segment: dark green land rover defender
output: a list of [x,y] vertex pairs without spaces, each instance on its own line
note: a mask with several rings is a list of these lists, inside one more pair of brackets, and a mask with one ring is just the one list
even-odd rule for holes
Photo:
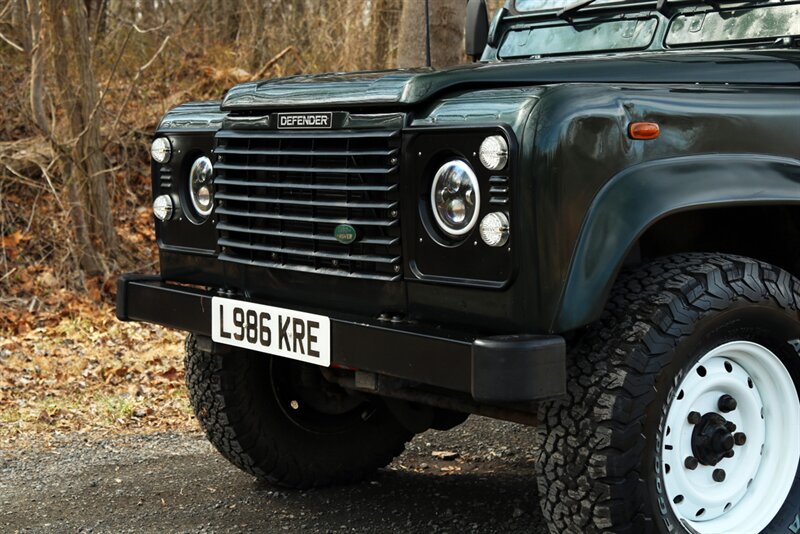
[[159,276],[125,275],[119,280],[118,318],[151,322],[187,331],[186,370],[191,402],[210,441],[236,466],[271,483],[301,489],[358,480],[390,462],[414,434],[430,428],[446,430],[477,414],[537,425],[540,506],[552,532],[798,534],[800,527],[800,0],[510,0],[489,23],[483,0],[469,1],[466,46],[475,63],[451,68],[298,76],[235,86],[222,101],[184,104],[170,111],[160,123],[152,144],[153,203],[160,256]]

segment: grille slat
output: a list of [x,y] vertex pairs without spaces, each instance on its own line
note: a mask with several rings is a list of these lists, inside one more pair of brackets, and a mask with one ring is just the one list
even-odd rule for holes
[[252,181],[242,180],[233,180],[222,178],[216,178],[215,185],[222,185],[273,188],[314,190],[318,189],[322,190],[341,191],[365,191],[388,192],[396,190],[398,186],[395,184],[383,186],[384,185],[350,185],[327,184],[317,183],[313,184],[305,183],[279,182]]
[[217,165],[217,170],[250,171],[265,171],[297,173],[319,173],[342,174],[388,174],[395,171],[397,168],[357,168],[353,169],[349,168],[341,168],[309,167],[273,165],[234,165],[221,163]]
[[339,156],[348,157],[371,156],[390,156],[395,155],[400,151],[397,149],[375,150],[341,150],[337,151],[327,150],[315,150],[311,151],[293,150],[249,150],[229,149],[224,147],[220,147],[215,150],[215,154],[250,155],[273,156],[305,156],[309,155],[320,156]]
[[246,242],[231,239],[223,238],[218,241],[221,246],[266,252],[274,252],[291,255],[300,256],[306,256],[310,254],[325,258],[353,261],[383,263],[393,264],[400,260],[399,256],[388,256],[357,254],[337,253],[321,251],[315,251],[311,249],[305,249],[282,247],[277,247],[250,244]]
[[397,206],[397,202],[364,202],[356,201],[344,202],[328,201],[306,200],[298,200],[282,198],[273,198],[257,196],[235,195],[221,193],[216,196],[220,200],[231,200],[235,201],[274,204],[296,205],[303,206],[332,207],[370,209],[390,209]]
[[[223,130],[217,133],[215,189],[218,240],[220,260],[258,267],[387,281],[399,280],[402,262],[401,255],[399,208],[399,166],[400,131],[366,130],[289,131],[257,130]],[[334,236],[338,225],[350,225],[356,230],[356,239],[350,243],[341,242]]]
[[[275,230],[251,228],[223,223],[218,223],[217,229],[229,232],[248,233],[278,237],[283,238],[288,238],[314,240],[330,242],[339,242],[331,235],[316,234],[297,232],[282,232]],[[367,245],[376,245],[391,246],[399,243],[399,237],[379,238],[361,238],[360,243]]]
[[318,217],[294,215],[274,213],[266,213],[250,211],[238,211],[225,208],[217,208],[216,214],[258,219],[284,220],[313,223],[324,223],[337,225],[344,224],[367,226],[390,227],[400,223],[396,220],[376,220],[352,218],[350,219],[330,217]]
[[260,267],[281,269],[293,271],[328,275],[344,277],[356,276],[360,278],[381,281],[396,281],[400,279],[400,275],[388,275],[369,273],[361,273],[355,274],[347,270],[331,268],[312,268],[300,265],[283,264],[266,260],[247,260],[234,256],[230,256],[224,253],[219,256],[219,260],[247,265]]

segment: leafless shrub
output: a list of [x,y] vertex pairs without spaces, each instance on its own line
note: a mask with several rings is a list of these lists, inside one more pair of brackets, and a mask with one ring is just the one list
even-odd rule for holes
[[[155,260],[145,208],[149,203],[148,144],[159,117],[176,104],[197,99],[219,98],[233,84],[249,80],[304,73],[391,68],[396,64],[402,10],[415,9],[420,0],[79,0],[0,0],[0,147],[0,296],[13,291],[26,267],[51,269],[65,287],[84,288],[87,275],[107,278],[120,269],[150,264]],[[462,5],[446,21],[450,32],[457,36]],[[437,10],[451,0],[432,0],[435,33]]]

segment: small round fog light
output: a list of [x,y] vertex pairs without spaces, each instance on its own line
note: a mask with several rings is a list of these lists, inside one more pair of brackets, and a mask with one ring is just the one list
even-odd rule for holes
[[487,214],[480,223],[480,234],[483,241],[488,245],[494,247],[502,247],[508,242],[510,229],[508,217],[504,213],[498,212]]
[[174,205],[172,199],[169,195],[161,195],[154,200],[153,205],[153,212],[156,218],[162,221],[167,221],[172,217],[174,210]]
[[157,162],[162,164],[166,163],[170,160],[172,152],[172,148],[169,140],[165,137],[159,137],[152,142],[151,149],[151,157]]
[[495,135],[487,138],[483,141],[479,149],[479,158],[482,164],[488,169],[494,171],[502,170],[506,166],[508,159],[508,144],[504,137],[500,135]]

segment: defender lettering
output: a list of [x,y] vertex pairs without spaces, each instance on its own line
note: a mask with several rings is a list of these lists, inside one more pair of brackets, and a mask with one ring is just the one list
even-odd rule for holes
[[296,114],[278,114],[278,128],[283,129],[312,129],[316,128],[323,129],[328,129],[332,128],[332,113],[300,113]]

